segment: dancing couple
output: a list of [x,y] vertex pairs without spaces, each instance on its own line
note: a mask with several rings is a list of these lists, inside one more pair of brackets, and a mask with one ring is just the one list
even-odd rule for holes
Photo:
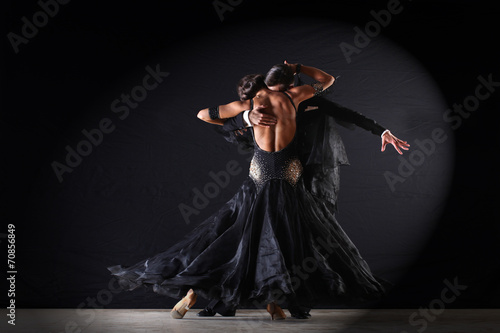
[[[297,108],[301,103],[321,94],[335,82],[334,77],[316,68],[286,63],[275,67],[265,77],[260,74],[247,75],[240,80],[238,87],[240,101],[201,110],[197,116],[204,121],[231,129],[233,138],[240,139],[242,127],[234,124],[239,122],[254,126],[249,129],[254,150],[248,177],[234,196],[217,211],[172,247],[163,252],[128,267],[117,265],[108,268],[125,290],[132,290],[142,285],[152,287],[154,292],[176,298],[184,296],[171,311],[172,318],[181,319],[195,303],[198,295],[213,302],[198,315],[211,316],[218,312],[223,315],[233,315],[238,307],[266,307],[272,319],[285,319],[283,308],[287,308],[293,317],[301,319],[309,318],[308,310],[319,301],[331,299],[358,300],[376,299],[385,292],[380,280],[373,276],[368,266],[354,245],[342,229],[334,216],[335,196],[317,177],[304,177],[308,173],[328,173],[328,169],[312,168],[318,160],[312,157],[328,151],[325,144],[316,151],[305,148],[302,140],[307,141],[306,124],[302,124]],[[399,151],[408,147],[407,143],[396,138],[385,129],[382,133],[383,150],[389,142]],[[314,84],[293,86],[293,74],[305,74],[314,80]],[[308,150],[310,163],[303,159]],[[313,108],[309,112],[315,112],[322,107]]]

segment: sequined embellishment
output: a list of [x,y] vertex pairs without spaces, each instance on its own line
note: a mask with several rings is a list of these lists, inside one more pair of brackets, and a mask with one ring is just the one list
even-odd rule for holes
[[253,158],[250,165],[249,175],[253,180],[259,190],[268,181],[272,179],[281,179],[285,180],[294,187],[296,186],[302,174],[303,170],[302,164],[294,152],[295,151],[291,146],[277,152],[266,152],[256,147]]
[[299,179],[302,174],[303,170],[302,164],[298,158],[295,158],[290,161],[285,171],[285,179],[291,184],[295,186],[297,183]]

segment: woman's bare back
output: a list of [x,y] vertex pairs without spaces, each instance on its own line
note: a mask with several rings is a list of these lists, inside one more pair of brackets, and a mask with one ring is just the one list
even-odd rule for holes
[[258,106],[263,105],[267,107],[261,111],[263,112],[276,117],[277,121],[275,125],[269,127],[255,126],[254,131],[255,140],[258,146],[263,150],[271,152],[278,151],[286,147],[294,139],[296,128],[296,111],[289,97],[282,92],[277,92],[267,89],[263,89],[258,92],[254,98],[254,105]]

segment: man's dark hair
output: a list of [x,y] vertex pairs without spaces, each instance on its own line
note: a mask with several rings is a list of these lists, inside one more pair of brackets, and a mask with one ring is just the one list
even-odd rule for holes
[[262,89],[267,87],[264,81],[264,76],[261,74],[250,74],[245,76],[239,81],[237,89],[240,100],[243,101],[248,100],[254,98],[257,92]]
[[274,86],[278,85],[280,90],[286,90],[289,86],[293,84],[294,80],[294,74],[292,69],[288,66],[284,64],[277,64],[270,69],[266,75],[265,82],[267,86]]

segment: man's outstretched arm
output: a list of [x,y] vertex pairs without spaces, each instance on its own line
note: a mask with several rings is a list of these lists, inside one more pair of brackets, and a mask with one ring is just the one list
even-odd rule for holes
[[376,122],[360,113],[340,105],[322,97],[317,97],[318,106],[324,110],[329,115],[341,121],[348,122],[380,136],[382,141],[381,148],[382,153],[385,149],[387,144],[392,144],[398,153],[402,154],[401,150],[408,150],[410,145],[405,141],[399,139],[395,136],[387,129]]

